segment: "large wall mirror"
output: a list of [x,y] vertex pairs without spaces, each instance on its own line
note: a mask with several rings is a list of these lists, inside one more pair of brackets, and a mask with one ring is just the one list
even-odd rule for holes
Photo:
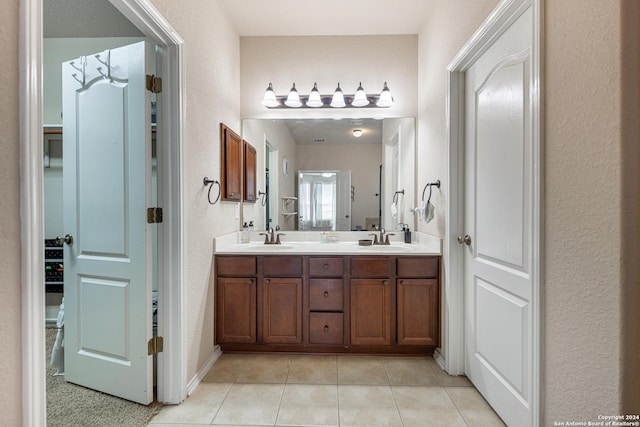
[[410,209],[415,206],[415,119],[409,118],[362,119],[247,119],[243,120],[243,137],[257,149],[257,188],[262,193],[258,203],[243,205],[243,222],[253,222],[258,229],[280,226],[284,230],[324,231],[369,230],[383,228],[387,230],[400,230],[405,223],[415,230],[416,220]]

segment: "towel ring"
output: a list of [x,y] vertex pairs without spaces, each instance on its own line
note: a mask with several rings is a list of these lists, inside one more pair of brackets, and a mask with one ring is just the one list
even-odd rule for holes
[[[219,201],[221,193],[221,187],[220,182],[216,180],[211,180],[207,178],[209,177],[204,177],[203,181],[203,185],[205,186],[209,185],[208,196],[208,202],[212,205],[216,204]],[[211,198],[211,189],[215,183],[218,187],[218,194],[216,198],[212,203]]]
[[424,201],[425,192],[428,186],[430,190],[429,196],[427,202],[429,202],[431,198],[432,192],[432,187],[435,186],[438,188],[440,188],[441,184],[440,180],[438,180],[435,182],[426,184],[423,190],[421,200]]

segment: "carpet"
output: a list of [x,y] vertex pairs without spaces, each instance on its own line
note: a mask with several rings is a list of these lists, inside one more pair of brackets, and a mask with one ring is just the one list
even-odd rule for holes
[[148,425],[150,420],[160,411],[162,405],[155,401],[148,406],[142,405],[67,382],[64,380],[64,376],[53,376],[55,370],[50,365],[50,357],[57,330],[56,328],[46,328],[46,364],[47,368],[46,385],[47,411],[47,427],[138,427]]

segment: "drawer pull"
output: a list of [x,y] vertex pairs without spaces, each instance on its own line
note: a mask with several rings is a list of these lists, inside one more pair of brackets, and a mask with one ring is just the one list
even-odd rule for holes
[[329,269],[329,264],[325,263],[323,266],[324,269],[327,270]]
[[327,291],[326,290],[323,294],[326,299],[329,295],[329,292]]
[[324,329],[325,332],[329,331],[329,326],[327,325],[325,325],[323,329]]

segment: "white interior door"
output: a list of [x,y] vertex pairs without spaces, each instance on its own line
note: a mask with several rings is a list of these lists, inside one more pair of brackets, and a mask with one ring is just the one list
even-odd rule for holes
[[464,245],[465,353],[465,373],[505,422],[511,426],[532,426],[533,325],[531,304],[533,295],[532,262],[534,240],[532,232],[533,187],[531,111],[532,70],[532,11],[529,7],[475,62],[468,70],[465,77],[465,200],[464,230],[467,236],[461,236],[458,241]]
[[336,206],[336,231],[351,231],[351,209],[352,205],[351,194],[351,171],[339,171],[336,175],[336,191],[337,195]]
[[152,337],[151,288],[151,228],[146,222],[146,209],[150,200],[151,162],[150,98],[145,86],[145,78],[150,66],[151,48],[145,41],[76,59],[63,64],[63,195],[65,211],[64,228],[74,240],[65,246],[65,380],[144,404],[153,401],[153,359],[148,354],[148,340]]

